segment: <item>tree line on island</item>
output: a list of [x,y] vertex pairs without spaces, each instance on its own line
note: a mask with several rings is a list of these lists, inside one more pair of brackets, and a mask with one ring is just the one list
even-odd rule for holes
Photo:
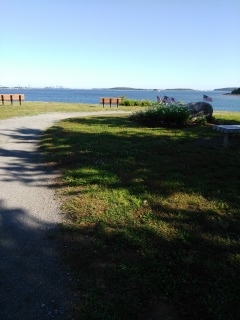
[[[163,89],[145,89],[141,88],[123,87],[114,87],[106,89],[109,90],[149,90],[158,91],[163,90],[186,91],[198,91],[193,89],[187,88],[181,88]],[[229,87],[227,88],[222,88],[212,90],[214,91],[230,91],[232,92],[227,94],[240,94],[240,88],[234,87]]]
[[240,94],[240,88],[236,89],[235,89],[230,93],[233,94]]

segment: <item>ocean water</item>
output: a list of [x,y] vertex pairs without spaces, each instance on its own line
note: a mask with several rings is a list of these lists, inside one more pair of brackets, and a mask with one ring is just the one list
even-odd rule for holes
[[226,95],[227,91],[209,91],[177,90],[162,90],[158,91],[152,90],[122,90],[100,89],[93,89],[89,90],[79,89],[47,89],[0,89],[0,94],[7,93],[23,93],[25,96],[25,101],[35,101],[54,102],[99,104],[100,97],[121,97],[123,96],[127,99],[144,100],[157,101],[157,95],[161,97],[167,96],[172,97],[185,103],[203,101],[203,95],[205,94],[209,96],[214,100],[210,102],[214,110],[231,111],[240,112],[240,96],[236,96]]

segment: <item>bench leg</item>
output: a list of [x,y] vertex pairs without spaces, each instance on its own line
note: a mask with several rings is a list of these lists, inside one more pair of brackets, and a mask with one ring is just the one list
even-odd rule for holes
[[228,134],[224,134],[224,143],[223,141],[224,148],[227,148],[228,146]]

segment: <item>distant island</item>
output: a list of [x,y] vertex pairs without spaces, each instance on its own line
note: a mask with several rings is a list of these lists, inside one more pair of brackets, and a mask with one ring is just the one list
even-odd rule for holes
[[[191,91],[203,91],[189,88],[170,88],[162,89],[164,88],[159,89],[153,88],[139,88],[127,87],[123,86],[125,87],[121,87],[101,88],[92,88],[89,90],[105,90],[134,91],[154,91],[158,92],[163,91]],[[56,86],[36,87],[32,87],[29,85],[28,87],[24,86],[15,86],[11,87],[2,85],[0,85],[0,89],[14,89],[18,90],[25,89],[23,90],[40,89],[80,89],[78,88],[69,88],[61,86]],[[238,90],[240,90],[240,88],[236,87],[227,87],[223,88],[217,88],[212,90],[215,91],[224,91],[228,92],[223,94],[225,95],[238,95],[240,94]]]
[[214,91],[232,91],[238,88],[236,87],[228,87],[224,88],[214,89]]
[[140,88],[124,87],[114,87],[112,88],[108,88],[105,90],[149,90],[158,91],[171,90],[186,91],[195,91],[194,89],[186,88],[174,88],[170,89],[172,88],[164,89],[146,89]]
[[231,93],[232,94],[238,94],[239,96],[240,92],[240,88],[236,88],[238,89],[234,89]]
[[147,89],[136,88],[126,87],[112,87],[114,88],[109,88],[106,90],[149,90]]
[[171,89],[169,88],[164,90],[169,90],[182,91],[196,91],[196,90],[188,88],[173,88]]
[[231,93],[226,93],[223,95],[240,95],[240,88],[237,88],[233,90],[232,89]]

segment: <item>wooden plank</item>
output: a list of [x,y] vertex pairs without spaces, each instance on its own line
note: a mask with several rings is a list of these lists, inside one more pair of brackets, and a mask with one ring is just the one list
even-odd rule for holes
[[[12,95],[12,100],[14,101],[18,101],[21,99],[22,102],[24,99],[24,94],[1,94],[0,97],[1,95],[1,100],[3,99],[5,101],[11,101],[11,97]],[[20,99],[19,98],[20,95]]]
[[4,102],[7,101],[11,101],[11,104],[13,104],[13,101],[19,101],[19,102],[21,106],[21,102],[24,101],[24,94],[0,94],[0,98],[2,102],[2,105],[4,105]]
[[109,98],[105,98],[101,97],[100,100],[100,104],[101,102],[102,104],[104,99],[104,103],[108,104],[111,102],[112,104],[116,104],[119,103],[119,105],[122,101],[122,98],[115,98],[117,97]]

